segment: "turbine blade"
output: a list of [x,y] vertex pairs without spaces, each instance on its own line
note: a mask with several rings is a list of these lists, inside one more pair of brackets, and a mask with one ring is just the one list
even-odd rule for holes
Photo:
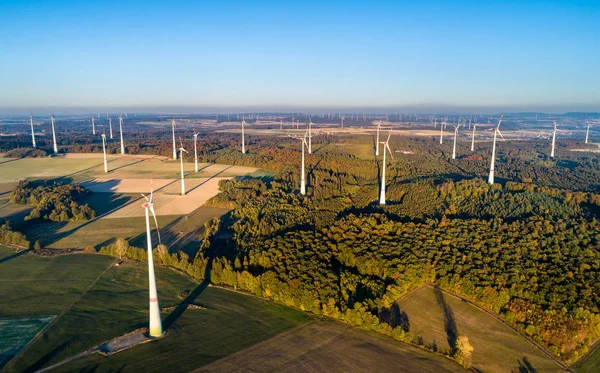
[[160,233],[158,225],[157,220],[154,209],[154,207],[152,204],[150,207],[150,210],[153,216],[155,223],[157,233],[159,244],[160,246],[161,242]]
[[391,130],[386,141],[386,147],[388,142],[389,142],[391,135]]
[[499,130],[497,130],[497,132],[501,137],[503,141],[507,141],[505,139]]
[[386,141],[385,146],[386,148],[389,152],[392,159],[394,159],[393,153],[392,152],[390,148],[388,143]]
[[149,201],[149,200],[147,196],[143,194],[140,195],[146,199],[146,201],[150,202]]

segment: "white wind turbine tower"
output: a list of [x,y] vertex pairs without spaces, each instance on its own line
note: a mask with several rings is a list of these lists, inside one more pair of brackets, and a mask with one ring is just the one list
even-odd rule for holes
[[113,139],[112,122],[112,118],[108,118],[109,122],[109,131],[110,139]]
[[344,118],[342,115],[341,120],[341,128],[344,128]]
[[122,116],[119,116],[120,137],[121,153],[121,154],[125,154],[125,151],[123,137],[123,131],[122,126],[123,120]]
[[242,153],[245,154],[246,154],[245,145],[245,138],[244,127],[246,123],[245,122],[244,118],[243,117],[241,125],[242,143]]
[[393,155],[389,146],[389,140],[391,136],[391,131],[386,141],[380,143],[384,146],[383,153],[383,158],[381,182],[381,188],[379,204],[381,205],[385,205],[386,203],[386,179],[385,175],[386,169],[386,150],[389,151],[390,155],[393,160]]
[[555,121],[554,122],[554,126],[552,138],[552,144],[550,157],[553,158],[554,158],[555,154],[555,146],[557,129],[557,125]]
[[379,156],[379,143],[380,143],[379,139],[380,137],[381,121],[380,121],[377,126],[376,131],[376,151],[375,155],[378,156]]
[[[585,144],[588,144],[589,134],[589,132],[591,124],[592,123],[588,123],[587,126],[585,141]],[[34,148],[35,146],[35,138],[34,140]],[[33,133],[33,126],[32,128],[32,135]]]
[[183,146],[180,139],[180,149],[179,147],[180,156],[179,154],[180,160],[181,180],[181,195],[185,195],[186,193],[184,180],[184,176],[183,157],[183,152],[187,153],[187,152],[183,147]]
[[193,134],[194,142],[194,156],[195,170],[196,174],[198,171],[198,162],[197,149],[197,145],[198,133],[195,132],[195,129],[194,131],[194,136]]
[[472,134],[472,139],[471,150],[473,153],[474,149],[475,139],[475,135],[476,127],[478,123],[473,123]]
[[458,134],[459,126],[460,128],[460,123],[455,126],[453,146],[452,159],[456,159],[456,146]]
[[159,337],[163,335],[162,322],[160,318],[160,311],[157,293],[152,251],[153,250],[152,245],[150,225],[149,212],[152,213],[155,222],[159,243],[160,245],[160,235],[157,221],[154,209],[153,196],[153,191],[151,185],[150,199],[146,196],[142,194],[146,201],[142,206],[145,210],[147,239],[148,261],[149,285],[149,335],[152,337]]
[[499,134],[503,140],[504,141],[505,141],[500,131],[499,130],[500,125],[502,121],[503,115],[501,115],[500,119],[497,126],[493,129],[494,131],[493,145],[492,152],[488,182],[491,185],[495,184],[494,183],[494,174],[495,158],[496,142],[498,133]]
[[171,123],[172,125],[172,133],[173,151],[173,160],[176,160],[177,158],[176,142],[175,137],[175,121],[173,118]]
[[106,147],[105,149],[106,136],[103,132],[101,135],[102,139],[103,155],[104,168],[104,172],[107,173],[108,171],[107,164]]
[[[33,117],[31,114],[30,116],[31,133],[32,137],[32,147],[36,148],[36,143],[34,131],[33,122]],[[587,135],[586,137],[586,144],[587,142]],[[588,126],[588,132],[589,130],[589,124]]]
[[306,193],[306,189],[305,168],[305,147],[308,148],[307,137],[307,133],[305,131],[304,137],[302,138],[295,137],[300,140],[301,140],[302,148],[302,153],[301,176],[301,180],[300,193],[303,195],[307,194]]
[[91,119],[92,125],[92,129],[93,135],[96,135],[95,126],[94,118],[92,115]]
[[56,139],[55,130],[55,118],[53,114],[51,117],[52,134],[53,138],[53,149],[55,154],[59,153],[58,152]]
[[312,154],[312,123],[313,125],[311,118],[309,118],[308,131],[308,153],[311,154]]
[[444,121],[443,120],[440,124],[440,144],[443,144],[443,130],[445,126],[446,122]]

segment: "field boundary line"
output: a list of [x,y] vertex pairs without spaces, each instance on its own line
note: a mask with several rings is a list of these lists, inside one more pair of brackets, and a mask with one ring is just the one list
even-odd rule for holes
[[[448,295],[452,297],[460,300],[486,313],[510,328],[526,340],[533,346],[547,356],[565,370],[569,372],[574,373],[573,369],[564,363],[557,359],[549,352],[544,349],[515,327],[508,323],[500,317],[492,312],[474,303],[470,300],[462,297],[454,292],[438,287],[439,290]],[[429,283],[424,284],[431,288],[436,287]]]
[[[48,324],[44,330],[48,329],[56,323],[56,321],[66,314],[72,307],[80,301],[83,297],[99,280],[115,263],[119,259],[115,258],[90,284],[77,298],[60,313]],[[37,338],[41,333],[41,331],[33,338],[14,356],[7,362],[2,371],[7,371],[7,368],[13,364],[29,347]]]

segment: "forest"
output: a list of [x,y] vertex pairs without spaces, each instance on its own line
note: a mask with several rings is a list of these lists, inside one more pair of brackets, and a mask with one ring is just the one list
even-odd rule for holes
[[72,185],[55,182],[49,185],[45,183],[33,182],[24,180],[19,182],[15,189],[11,192],[10,201],[16,204],[34,206],[29,215],[25,217],[25,220],[48,220],[56,222],[77,221],[83,221],[91,219],[95,217],[95,211],[87,204],[81,205],[76,201],[80,200],[90,192],[83,187],[77,184]]

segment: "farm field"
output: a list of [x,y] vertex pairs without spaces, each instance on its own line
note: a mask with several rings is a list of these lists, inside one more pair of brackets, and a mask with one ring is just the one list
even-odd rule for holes
[[[96,371],[155,371],[186,372],[257,343],[307,321],[310,317],[302,312],[261,299],[217,288],[200,285],[169,269],[159,267],[156,271],[160,305],[164,310],[161,315],[165,329],[170,328],[165,338],[135,347],[108,357],[93,355],[66,364],[52,371],[78,371],[86,367]],[[119,266],[112,266],[80,300],[38,338],[30,346],[9,368],[9,372],[33,371],[61,361],[115,337],[147,326],[147,267],[146,263],[126,262]],[[201,306],[187,309],[183,312],[164,309],[178,305],[185,299],[186,303]],[[186,295],[179,296],[184,290]]]
[[574,368],[577,373],[595,373],[600,371],[600,343],[596,343],[587,355],[583,356],[575,365]]
[[48,317],[11,318],[0,318],[0,368],[14,356],[54,318],[50,316]]
[[198,373],[203,372],[289,372],[293,371],[314,372],[419,372],[425,373],[466,372],[462,367],[447,359],[376,334],[360,330],[334,321],[316,321],[282,334],[194,371]]
[[[11,159],[0,159],[0,194],[10,190],[11,186],[3,186],[3,184],[15,183],[23,179],[57,178],[62,177],[71,181],[80,182],[96,178],[109,179],[130,179],[143,178],[166,179],[175,180],[180,178],[180,161],[161,156],[141,155],[108,155],[108,173],[103,172],[103,157],[101,153],[83,153],[81,154],[68,154],[55,157]],[[188,156],[184,160],[184,171],[189,178],[252,176],[272,175],[271,172],[251,167],[204,163],[199,163],[199,171],[196,175],[194,169],[193,158]]]
[[509,327],[492,316],[461,300],[428,286],[423,286],[402,298],[397,302],[400,313],[405,315],[405,322],[409,328],[409,332],[415,336],[415,342],[420,342],[424,345],[440,351],[450,351],[450,344],[454,342],[459,335],[466,335],[474,349],[472,357],[472,366],[477,370],[485,372],[509,372],[517,371],[521,367],[532,366],[537,372],[560,372],[564,371],[561,367]]
[[47,316],[58,314],[80,294],[108,265],[114,259],[99,255],[95,256],[81,254],[56,256],[49,258],[29,255],[25,252],[16,253],[13,249],[0,246],[0,295],[3,300],[0,304],[0,318]]

